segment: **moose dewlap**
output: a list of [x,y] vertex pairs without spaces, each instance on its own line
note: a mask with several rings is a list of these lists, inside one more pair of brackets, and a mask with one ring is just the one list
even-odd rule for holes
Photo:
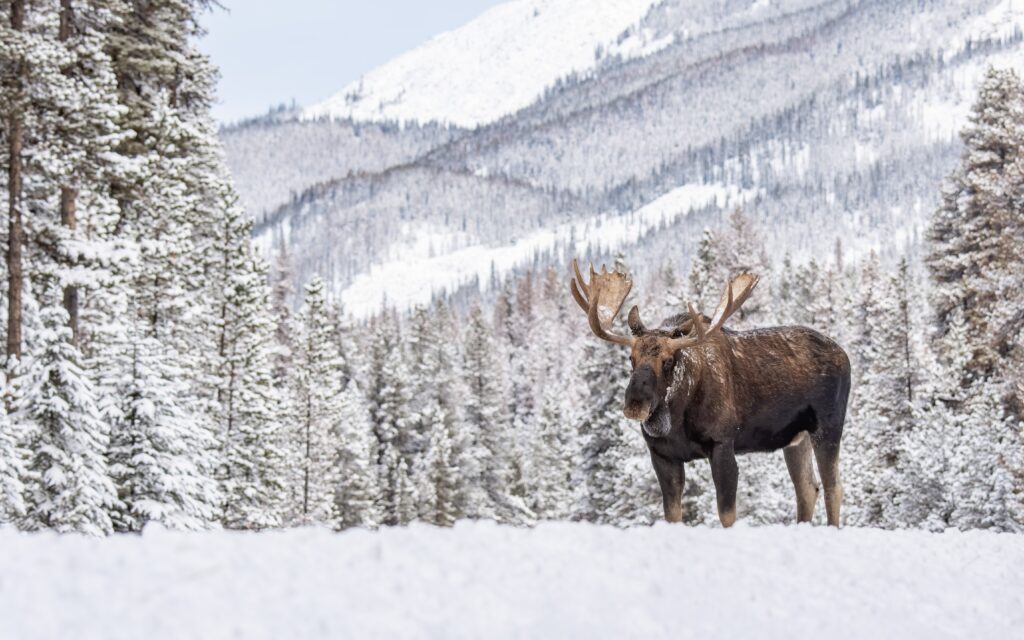
[[743,272],[728,283],[712,319],[687,306],[689,311],[665,320],[658,329],[645,328],[636,305],[628,313],[629,336],[612,333],[613,324],[633,284],[626,274],[591,268],[587,283],[574,259],[570,293],[588,317],[589,327],[598,338],[630,348],[632,374],[625,392],[623,410],[626,418],[639,421],[663,495],[665,518],[671,522],[681,521],[685,462],[703,458],[710,461],[720,521],[727,527],[735,523],[738,474],[736,454],[782,450],[796,493],[798,523],[812,520],[819,489],[811,457],[816,461],[824,492],[828,524],[839,526],[842,496],[838,460],[850,384],[850,360],[840,345],[808,327],[775,327],[735,332],[722,326],[752,293],[759,279]]

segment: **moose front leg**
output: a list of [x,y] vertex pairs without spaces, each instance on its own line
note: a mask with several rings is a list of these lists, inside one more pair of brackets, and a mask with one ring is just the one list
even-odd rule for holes
[[735,456],[733,441],[715,444],[712,450],[711,461],[712,476],[716,491],[718,514],[723,527],[731,527],[736,519],[736,498],[738,478],[738,468]]
[[669,522],[681,522],[683,513],[682,504],[685,476],[685,471],[683,463],[669,460],[652,451],[650,452],[653,465],[662,491],[665,519]]

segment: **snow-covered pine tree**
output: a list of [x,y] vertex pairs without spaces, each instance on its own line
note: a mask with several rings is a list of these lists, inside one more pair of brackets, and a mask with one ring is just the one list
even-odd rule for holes
[[[1006,505],[1006,496],[1024,493],[1024,462],[1019,454],[1023,445],[1019,418],[1020,382],[1014,375],[1014,354],[1019,354],[1019,326],[1014,329],[1013,318],[1020,314],[1022,259],[1019,249],[1024,156],[1024,86],[1014,70],[988,69],[962,136],[964,147],[961,163],[944,185],[941,203],[931,220],[927,261],[933,285],[931,299],[936,315],[935,348],[946,379],[954,381],[939,391],[957,411],[948,451],[951,524],[962,527],[983,526],[1010,529],[1020,526],[1020,498]],[[993,408],[992,397],[999,398],[1010,417]]]
[[354,381],[350,381],[341,396],[338,412],[335,462],[337,481],[334,497],[334,516],[337,526],[342,529],[353,527],[376,527],[380,521],[380,514],[378,510],[379,495],[374,446],[374,437],[370,420],[370,411],[360,390]]
[[713,273],[708,292],[704,295],[709,297],[698,310],[710,315],[716,307],[723,288],[730,279],[743,272],[748,272],[760,277],[760,282],[753,294],[730,320],[730,327],[742,328],[759,326],[768,320],[768,307],[766,303],[770,300],[771,286],[771,265],[762,236],[754,222],[738,207],[729,216],[726,228],[716,236],[714,262],[716,269]]
[[792,323],[812,327],[817,327],[821,321],[816,316],[816,298],[821,286],[820,281],[820,268],[813,256],[808,262],[797,267],[792,282],[792,293],[789,311]]
[[464,405],[466,429],[470,443],[457,465],[464,470],[469,493],[466,503],[466,516],[476,518],[494,518],[501,522],[519,523],[532,516],[520,498],[513,494],[513,484],[511,417],[508,412],[508,383],[489,327],[483,317],[480,307],[476,305],[470,313],[464,339],[463,370],[467,392]]
[[958,414],[956,423],[957,435],[950,460],[952,505],[951,524],[963,529],[988,528],[1004,531],[1018,532],[1024,529],[1020,520],[1020,500],[1013,471],[1021,461],[1020,427],[1006,415],[996,386],[979,384],[975,387]]
[[299,524],[324,523],[331,521],[336,483],[335,448],[331,441],[340,417],[340,404],[343,390],[338,370],[340,358],[332,333],[332,324],[323,281],[317,276],[305,285],[303,306],[296,323],[298,332],[293,356],[294,368],[292,380],[292,391],[296,413],[294,442],[298,443],[298,476],[293,479],[298,504],[293,505],[292,521]]
[[218,348],[208,361],[211,378],[216,386],[215,418],[220,449],[218,477],[223,504],[223,522],[226,527],[251,529],[281,526],[287,488],[288,453],[281,443],[283,427],[289,426],[279,418],[280,400],[273,384],[270,358],[273,326],[269,316],[265,270],[261,260],[249,255],[247,239],[249,224],[241,222],[241,214],[236,209],[225,217],[225,228],[244,235],[224,244],[223,290],[219,301],[220,313]]
[[368,369],[366,393],[376,440],[375,447],[377,462],[378,482],[381,502],[379,506],[383,524],[397,524],[398,475],[402,459],[407,455],[411,455],[419,443],[412,436],[408,427],[412,418],[410,414],[413,409],[410,402],[411,380],[407,359],[402,344],[398,318],[392,312],[385,312],[377,321],[373,331]]
[[291,356],[293,333],[293,323],[291,306],[294,294],[294,273],[286,246],[282,246],[275,256],[271,273],[271,294],[272,316],[275,325],[273,363],[273,369],[275,384],[280,390],[286,386],[286,380],[292,364]]
[[398,465],[396,473],[395,498],[395,516],[396,524],[405,525],[415,520],[418,514],[418,498],[415,485],[412,480],[407,462],[403,456],[398,461]]
[[[1024,174],[1020,173],[1024,158],[1024,88],[1015,70],[990,68],[985,75],[966,127],[961,133],[964,149],[960,165],[949,178],[943,190],[941,204],[933,216],[929,231],[930,249],[927,261],[934,284],[931,296],[937,319],[939,349],[951,347],[943,337],[949,332],[950,316],[958,309],[967,323],[972,355],[961,375],[965,383],[999,371],[998,357],[991,344],[998,331],[1017,310],[1012,303],[1021,301],[1020,280],[1024,258],[1016,251],[1015,235],[1023,226],[1020,212]],[[1006,380],[994,379],[989,384],[998,384],[1004,393]]]
[[[0,397],[0,524],[16,521],[24,516],[25,510],[24,494],[25,460],[27,453],[21,446],[21,439],[8,415],[6,407],[6,398]],[[0,372],[0,389],[7,389],[6,377]]]
[[74,344],[65,309],[52,306],[43,311],[43,333],[35,338],[38,350],[27,360],[24,373],[15,380],[16,411],[13,419],[31,425],[29,447],[32,456],[28,469],[26,493],[27,507],[23,526],[28,529],[47,527],[60,531],[102,535],[111,533],[113,528],[109,512],[117,505],[114,486],[109,477],[105,454],[109,438],[108,426],[101,420],[93,388],[80,365],[80,354]]
[[690,268],[688,296],[696,308],[701,309],[709,308],[715,304],[719,294],[716,288],[715,277],[718,272],[717,247],[716,235],[709,229],[705,229],[699,243]]
[[849,349],[853,370],[854,392],[859,400],[851,405],[843,439],[842,476],[847,507],[844,516],[847,523],[863,526],[877,526],[882,520],[883,510],[892,504],[893,496],[884,494],[879,484],[881,471],[885,468],[886,447],[893,444],[886,439],[885,426],[879,413],[879,382],[876,371],[888,365],[889,359],[883,351],[880,339],[885,293],[878,256],[873,250],[862,265],[853,317],[853,327]]
[[553,378],[544,385],[541,408],[533,434],[533,447],[530,453],[530,467],[528,504],[539,519],[569,519],[573,504],[573,462],[577,445],[573,417],[568,404],[569,400],[567,390]]
[[188,409],[191,405],[191,390],[184,373],[175,363],[181,360],[170,346],[154,337],[152,325],[132,306],[129,311],[126,330],[115,363],[127,376],[117,381],[116,390],[121,401],[113,431],[109,455],[111,469],[122,505],[115,515],[115,528],[124,531],[140,531],[147,522],[154,521],[168,528],[193,530],[211,527],[217,517],[220,498],[213,475],[215,442],[208,430],[200,425]]
[[414,317],[410,340],[412,355],[412,380],[417,407],[417,420],[426,439],[422,456],[416,460],[413,472],[419,500],[420,518],[439,525],[450,525],[465,514],[466,487],[457,461],[468,444],[460,402],[466,395],[462,382],[456,330],[450,310],[444,302],[436,301],[428,314],[425,309]]
[[[542,295],[536,306],[535,329],[530,333],[533,346],[530,370],[535,382],[533,391],[536,395],[539,409],[530,433],[530,447],[526,452],[524,464],[527,473],[527,503],[539,519],[566,519],[570,517],[575,500],[574,463],[579,446],[577,439],[573,405],[579,382],[571,377],[559,375],[567,361],[569,338],[565,331],[564,284],[553,269],[549,269],[545,277]],[[676,291],[679,283],[667,282],[666,290]],[[664,269],[660,275],[664,279],[675,279]]]
[[443,420],[437,420],[432,423],[426,455],[418,464],[420,470],[417,477],[417,495],[419,499],[419,514],[421,519],[440,526],[450,526],[463,515],[462,505],[464,501],[465,488],[462,484],[462,472],[457,463],[457,452],[454,446],[456,435],[454,431],[454,423],[447,423]]

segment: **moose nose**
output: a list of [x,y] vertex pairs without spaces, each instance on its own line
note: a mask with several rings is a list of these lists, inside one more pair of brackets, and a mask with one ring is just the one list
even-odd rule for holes
[[627,387],[625,395],[624,412],[627,418],[635,420],[645,420],[649,415],[654,406],[655,384],[656,378],[653,370],[650,366],[644,365],[635,370]]

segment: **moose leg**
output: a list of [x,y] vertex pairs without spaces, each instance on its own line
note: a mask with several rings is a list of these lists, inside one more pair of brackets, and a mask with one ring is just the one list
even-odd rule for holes
[[713,445],[711,460],[712,478],[715,485],[719,517],[723,527],[731,527],[736,519],[736,498],[738,478],[738,468],[735,456],[733,441]]
[[824,487],[824,494],[828,525],[838,527],[840,523],[840,511],[843,494],[839,476],[839,443],[826,439],[821,439],[813,441],[813,449],[822,483]]
[[683,513],[682,504],[682,496],[684,487],[685,469],[682,463],[671,461],[651,451],[651,459],[662,491],[665,519],[669,522],[681,522]]
[[801,432],[794,441],[783,449],[784,455],[788,470],[796,492],[797,508],[797,523],[810,522],[813,517],[819,488],[814,476],[811,444],[806,432]]

